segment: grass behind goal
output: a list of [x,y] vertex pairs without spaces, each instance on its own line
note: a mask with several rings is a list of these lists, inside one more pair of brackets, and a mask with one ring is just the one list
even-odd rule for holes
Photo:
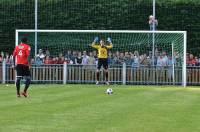
[[32,85],[30,89],[30,98],[17,98],[15,95],[15,89],[14,85],[0,85],[1,101],[0,106],[0,131],[3,132],[79,132],[154,132],[191,132],[200,131],[199,121],[200,123],[200,107],[199,103],[200,97],[200,90],[196,87],[189,87],[185,88],[166,86],[130,86],[114,85],[110,86],[114,91],[113,95],[109,96],[104,93],[108,86],[82,85]]

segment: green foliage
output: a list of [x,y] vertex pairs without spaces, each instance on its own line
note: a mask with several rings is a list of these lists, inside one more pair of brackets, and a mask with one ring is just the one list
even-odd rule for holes
[[[96,29],[107,29],[114,30],[118,29],[123,30],[148,30],[148,17],[152,12],[152,0],[100,0],[41,0],[38,5],[38,18],[38,28],[43,29],[87,29],[91,30]],[[197,55],[200,49],[198,49],[200,41],[199,34],[200,24],[199,20],[200,18],[200,0],[157,0],[156,7],[157,8],[156,15],[159,22],[158,30],[184,30],[188,31],[188,52],[192,52]],[[15,38],[14,34],[16,29],[34,29],[34,0],[17,0],[13,1],[9,0],[1,0],[0,3],[1,8],[0,11],[0,37],[1,42],[0,49],[2,50],[11,52],[14,47],[15,43]]]

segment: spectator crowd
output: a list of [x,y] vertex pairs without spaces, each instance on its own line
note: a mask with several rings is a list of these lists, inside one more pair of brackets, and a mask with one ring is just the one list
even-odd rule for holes
[[[109,65],[121,65],[124,63],[133,67],[146,66],[156,66],[160,67],[171,66],[174,64],[176,66],[181,66],[181,59],[182,59],[178,52],[175,52],[172,57],[172,55],[168,54],[164,51],[160,51],[156,49],[155,51],[154,58],[152,58],[152,54],[151,53],[147,54],[145,53],[141,54],[140,55],[138,51],[130,52],[121,52],[117,51],[113,52],[109,51],[108,56],[108,61]],[[38,54],[30,60],[31,64],[39,66],[41,65],[56,64],[62,64],[64,63],[78,65],[95,65],[98,63],[97,52],[96,50],[92,51],[93,52],[81,51],[68,51],[64,54],[59,52],[58,56],[55,56],[51,55],[49,50],[44,51],[41,49],[39,49]],[[187,53],[186,62],[188,67],[189,66],[200,66],[200,57],[195,56],[192,54]],[[13,56],[8,53],[1,52],[0,59],[0,64],[4,59],[8,65],[13,63]]]

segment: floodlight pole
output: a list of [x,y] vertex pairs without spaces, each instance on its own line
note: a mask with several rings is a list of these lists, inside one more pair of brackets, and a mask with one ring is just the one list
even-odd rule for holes
[[[153,16],[155,20],[156,16],[156,12],[155,14],[156,8],[155,6],[156,0],[153,0]],[[155,31],[155,22],[153,22],[153,31]]]
[[[37,30],[38,26],[38,0],[35,0],[35,30]],[[35,57],[37,54],[37,32],[35,32]]]
[[[155,32],[154,34],[155,28],[155,22],[153,22],[153,30],[152,43],[153,48],[152,51],[153,49],[152,53],[152,57],[153,67],[155,63],[155,61],[154,63],[155,59],[154,56],[155,58]],[[155,20],[156,15],[155,14],[155,9],[156,11],[155,6],[155,0],[153,0],[153,16]]]

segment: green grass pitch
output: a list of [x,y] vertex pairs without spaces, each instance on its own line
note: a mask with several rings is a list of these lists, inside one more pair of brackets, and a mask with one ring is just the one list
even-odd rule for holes
[[[31,97],[25,99],[24,97],[18,98],[15,95],[15,86],[13,85],[5,86],[7,85],[0,85],[0,132],[200,132],[200,89],[197,87],[189,87],[185,88],[172,86],[130,86],[116,85],[106,86],[84,85],[55,85],[31,85],[29,92]],[[114,90],[114,95],[106,95],[105,90],[109,87]]]

